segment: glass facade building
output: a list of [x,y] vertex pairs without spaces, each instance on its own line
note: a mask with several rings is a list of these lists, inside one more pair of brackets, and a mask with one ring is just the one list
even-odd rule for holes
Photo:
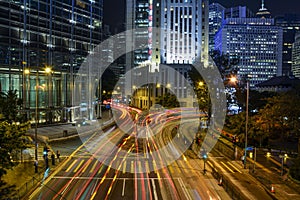
[[224,13],[225,7],[224,7],[218,3],[213,3],[209,5],[209,52],[211,52],[214,50],[215,42],[215,34],[217,33],[221,26],[224,18]]
[[300,32],[298,32],[295,37],[295,42],[293,43],[292,50],[292,61],[293,59],[292,66],[292,71],[294,76],[298,78],[300,78]]
[[278,26],[282,27],[283,31],[283,47],[282,70],[283,75],[290,75],[292,70],[292,48],[293,44],[295,41],[295,35],[297,31],[300,31],[300,14],[287,14],[275,17],[275,24]]
[[[4,92],[11,90],[17,90],[20,98],[23,98],[23,111],[28,118],[34,120],[34,111],[35,107],[39,107],[39,120],[48,122],[66,120],[70,119],[67,114],[63,114],[63,111],[72,106],[72,93],[74,76],[85,58],[92,49],[101,42],[102,32],[103,0],[2,0],[0,4],[0,68],[1,72],[0,77],[0,90]],[[51,69],[47,73],[46,68]],[[36,96],[38,96],[38,102],[36,102]]]
[[215,41],[216,49],[233,56],[237,56],[239,58],[239,62],[237,66],[239,70],[238,74],[243,77],[250,76],[250,86],[254,86],[276,75],[279,76],[282,74],[282,28],[274,25],[274,19],[258,18],[229,18],[224,21],[223,26],[217,34]]

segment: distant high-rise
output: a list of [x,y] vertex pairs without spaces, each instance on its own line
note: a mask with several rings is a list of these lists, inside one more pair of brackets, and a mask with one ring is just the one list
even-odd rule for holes
[[223,7],[221,4],[217,3],[213,3],[209,5],[209,52],[211,53],[215,48],[215,34],[218,32],[222,25],[223,20],[227,18],[250,18],[255,16],[253,12],[245,6],[240,6],[228,8]]
[[[175,80],[170,80],[166,77],[175,77],[168,74],[168,71],[160,72],[160,64],[176,64],[177,69],[181,67],[177,65],[185,66],[179,71],[186,73],[190,69],[187,64],[192,64],[197,58],[203,61],[208,59],[208,0],[127,0],[126,19],[126,29],[131,30],[136,29],[133,35],[129,34],[126,37],[126,51],[131,53],[126,53],[126,66],[128,71],[134,67],[149,67],[149,72],[153,73],[157,72],[157,77],[153,79],[159,80],[162,87],[169,85],[180,88],[176,90],[178,94],[182,94],[185,87],[178,82],[176,86],[173,84]],[[126,81],[132,80],[131,84],[138,79],[128,74]],[[151,106],[153,102],[149,101],[146,97],[143,106]],[[133,44],[144,43],[139,49],[133,49]],[[126,87],[126,96],[132,94],[132,88]],[[142,104],[138,103],[139,107]],[[138,28],[144,28],[143,30]],[[151,79],[149,76],[147,79]]]
[[278,26],[282,27],[283,31],[283,55],[282,62],[283,60],[282,67],[282,71],[283,75],[289,75],[291,74],[292,62],[292,46],[295,41],[295,33],[300,30],[300,14],[287,14],[275,17],[275,24]]
[[227,53],[232,56],[237,56],[239,60],[238,66],[239,70],[238,74],[243,77],[250,76],[250,85],[253,86],[263,81],[267,80],[275,75],[282,75],[282,28],[274,25],[274,19],[258,18],[229,18],[224,21],[224,24],[216,36],[216,48],[222,52]]
[[209,52],[211,52],[214,50],[215,42],[215,35],[218,31],[220,28],[224,19],[224,13],[225,7],[218,3],[213,3],[209,5]]
[[[145,48],[134,50],[132,54],[127,57],[127,63],[133,63],[133,66],[137,66],[147,61],[149,61],[156,64],[151,71],[157,69],[159,63],[167,63],[171,64],[186,63],[192,63],[195,58],[201,55],[202,57],[208,54],[208,17],[208,9],[207,0],[135,0],[127,0],[126,21],[126,28],[129,30],[140,28],[148,28],[148,31],[142,32],[137,32],[131,37],[127,39],[127,47],[128,49],[132,48],[132,43],[136,42],[138,37],[138,42],[145,41],[151,42]],[[151,27],[160,28],[167,31],[161,31],[159,35],[152,34],[152,29]]]
[[295,37],[295,42],[293,43],[292,52],[292,71],[294,76],[298,78],[300,78],[300,32],[298,32]]
[[235,7],[227,8],[225,10],[224,16],[225,20],[227,18],[250,18],[255,16],[253,12],[245,6],[239,6]]
[[265,0],[262,0],[261,7],[257,13],[256,14],[257,17],[260,18],[271,18],[271,14],[265,6],[264,1]]

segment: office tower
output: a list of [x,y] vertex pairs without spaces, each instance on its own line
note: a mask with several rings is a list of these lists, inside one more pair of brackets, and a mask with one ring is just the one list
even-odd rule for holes
[[298,14],[286,14],[279,16],[275,17],[275,24],[278,26],[282,27],[283,31],[283,47],[282,52],[283,50],[282,63],[282,70],[283,75],[289,75],[291,74],[292,64],[292,46],[295,41],[295,33],[300,30],[300,15]]
[[280,76],[282,73],[282,28],[274,25],[274,19],[258,18],[229,18],[224,20],[223,26],[217,34],[215,44],[217,49],[224,53],[227,53],[232,56],[236,56],[239,58],[238,69],[239,69],[238,74],[243,77],[250,76],[250,86],[253,86],[276,75]]
[[226,8],[224,12],[224,16],[225,20],[227,18],[250,18],[255,16],[253,12],[245,6],[238,6],[236,7]]
[[[128,71],[134,67],[146,67],[150,73],[146,79],[156,82],[159,80],[162,88],[168,85],[176,86],[169,83],[175,81],[168,78],[173,76],[167,74],[170,72],[159,69],[161,64],[176,64],[177,70],[181,64],[183,70],[178,70],[187,72],[189,69],[186,64],[192,64],[197,58],[203,61],[208,59],[208,0],[137,0],[131,1],[127,0],[126,25],[127,30],[138,29],[133,35],[126,36],[126,51],[132,53],[127,53],[126,58],[126,66]],[[133,44],[145,42],[143,48],[133,49]],[[133,82],[138,80],[138,77],[130,77],[132,74],[125,79],[132,81],[131,85],[135,86]],[[146,103],[150,100],[145,97],[143,105],[149,107],[153,102]],[[126,88],[126,95],[132,94],[132,88]],[[182,94],[182,91],[176,90],[177,92]],[[146,28],[140,31],[139,28]],[[144,72],[145,70],[140,70]]]
[[[1,90],[5,92],[9,90],[18,90],[19,97],[23,99],[23,112],[26,112],[28,119],[34,119],[34,107],[39,107],[39,121],[43,121],[48,118],[51,123],[52,119],[58,121],[67,118],[68,114],[60,114],[68,107],[72,107],[73,103],[72,101],[73,77],[88,53],[92,51],[95,46],[101,42],[102,18],[103,4],[102,0],[37,0],[28,1],[6,0],[0,1],[0,50],[1,54],[0,61],[1,70],[0,79]],[[36,91],[38,91],[39,102],[35,103]],[[46,74],[45,67],[52,68]]]
[[[134,50],[133,54],[127,57],[127,63],[133,63],[134,66],[138,66],[144,62],[149,61],[157,63],[192,63],[194,59],[202,54],[207,54],[208,34],[208,9],[207,0],[136,0],[132,1],[127,1],[126,20],[126,29],[129,30],[141,28],[148,28],[148,30],[143,32],[136,32],[132,37],[127,38],[128,48],[132,48],[132,45],[137,39],[139,42],[144,41],[149,45],[142,49]],[[152,27],[159,28],[167,31],[163,31],[158,35],[152,34]],[[150,70],[154,71],[159,68],[156,66]]]
[[295,37],[295,41],[292,46],[292,72],[295,77],[300,78],[300,32],[298,32]]
[[224,7],[218,3],[213,3],[209,5],[209,52],[211,52],[214,50],[215,42],[215,35],[218,31],[220,28],[224,19],[224,13],[225,7]]

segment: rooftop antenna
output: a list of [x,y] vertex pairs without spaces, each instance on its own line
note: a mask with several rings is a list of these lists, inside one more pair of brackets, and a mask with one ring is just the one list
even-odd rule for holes
[[262,0],[262,2],[261,7],[262,5],[261,10],[262,10],[266,9],[264,7],[264,0]]

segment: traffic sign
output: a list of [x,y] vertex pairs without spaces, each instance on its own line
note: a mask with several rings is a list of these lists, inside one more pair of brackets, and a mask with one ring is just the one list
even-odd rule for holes
[[248,151],[252,151],[253,149],[253,147],[247,147],[246,150]]

